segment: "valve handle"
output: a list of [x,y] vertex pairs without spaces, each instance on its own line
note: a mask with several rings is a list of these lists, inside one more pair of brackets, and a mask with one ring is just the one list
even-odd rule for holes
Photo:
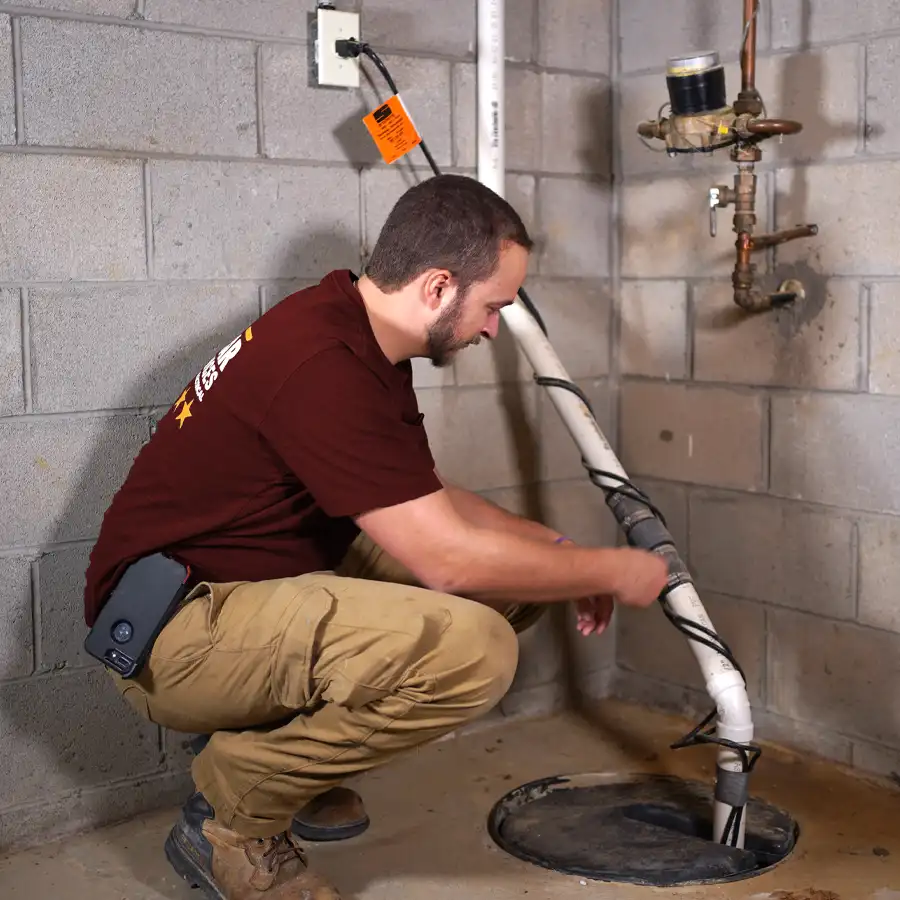
[[710,187],[708,197],[709,201],[710,217],[710,222],[709,224],[711,237],[716,237],[717,231],[717,221],[716,210],[720,203],[720,194],[721,190],[718,186]]

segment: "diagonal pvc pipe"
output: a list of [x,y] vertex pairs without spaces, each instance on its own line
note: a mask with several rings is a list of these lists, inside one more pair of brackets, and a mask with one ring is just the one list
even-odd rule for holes
[[[504,0],[477,0],[477,121],[478,179],[501,196],[505,196],[504,75]],[[755,731],[744,679],[732,664],[716,650],[694,640],[688,641],[703,674],[707,690],[715,702],[717,711],[716,736],[741,744],[751,742]],[[563,388],[548,387],[550,398],[578,447],[587,466],[625,478],[626,474],[590,410],[577,395]],[[520,301],[503,310],[503,319],[537,375],[572,382],[547,337]],[[667,598],[668,606],[675,614],[712,631],[713,626],[673,544],[668,542],[658,548],[669,559],[670,571],[682,576]],[[742,759],[737,751],[720,746],[717,762],[716,799],[714,803],[714,840],[721,841],[733,806],[718,797],[733,797],[726,773],[743,771]],[[613,491],[621,485],[613,479],[597,475],[591,480]],[[746,829],[746,815],[742,815],[736,845],[743,848]],[[619,523],[627,531],[631,525],[618,515]],[[661,525],[654,533],[669,535]]]

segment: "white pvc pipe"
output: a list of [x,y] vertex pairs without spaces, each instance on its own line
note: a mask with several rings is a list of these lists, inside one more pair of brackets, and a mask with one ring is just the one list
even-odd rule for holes
[[[478,179],[501,196],[505,196],[504,114],[504,0],[477,0],[477,93]],[[715,702],[717,710],[716,736],[743,744],[753,739],[754,729],[746,687],[739,672],[719,652],[690,639],[689,645],[703,674],[707,690]],[[623,477],[627,475],[590,411],[576,395],[564,389],[548,387],[550,398],[588,465]],[[571,381],[548,339],[525,307],[519,301],[503,310],[503,319],[537,375]],[[710,629],[712,624],[693,585],[687,584],[674,589],[668,597],[669,606],[677,615]],[[720,842],[731,807],[714,800],[714,840]],[[720,747],[717,765],[726,770],[742,772],[740,755],[731,750]],[[746,828],[746,810],[742,817],[737,846],[743,847]],[[619,485],[608,479],[604,484],[612,489]]]

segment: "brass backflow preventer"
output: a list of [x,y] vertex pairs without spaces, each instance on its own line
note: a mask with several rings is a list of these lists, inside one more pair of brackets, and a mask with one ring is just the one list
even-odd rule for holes
[[[800,122],[765,117],[764,104],[755,84],[757,18],[760,0],[743,0],[743,35],[741,53],[742,86],[734,105],[728,105],[724,68],[716,52],[697,53],[668,60],[667,79],[669,103],[663,105],[656,120],[641,122],[636,130],[642,138],[664,140],[669,157],[684,153],[708,153],[731,147],[731,159],[738,165],[733,188],[717,184],[709,189],[710,235],[716,236],[716,210],[734,205],[733,229],[736,234],[736,261],[732,277],[735,304],[749,312],[759,312],[789,304],[803,296],[802,284],[793,280],[782,283],[776,293],[766,294],[754,286],[757,267],[750,261],[754,251],[818,233],[817,225],[804,225],[770,234],[755,234],[757,219],[755,212],[757,180],[755,165],[763,157],[759,145],[766,138],[798,134],[802,129]],[[664,119],[661,114],[668,104],[672,114]]]

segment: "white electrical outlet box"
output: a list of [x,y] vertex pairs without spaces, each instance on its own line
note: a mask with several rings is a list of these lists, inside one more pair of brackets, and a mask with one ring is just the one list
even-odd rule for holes
[[325,86],[360,87],[359,59],[346,59],[339,56],[335,49],[335,40],[353,38],[360,39],[360,14],[355,12],[346,12],[320,7],[317,11],[317,30],[316,53],[318,84]]

